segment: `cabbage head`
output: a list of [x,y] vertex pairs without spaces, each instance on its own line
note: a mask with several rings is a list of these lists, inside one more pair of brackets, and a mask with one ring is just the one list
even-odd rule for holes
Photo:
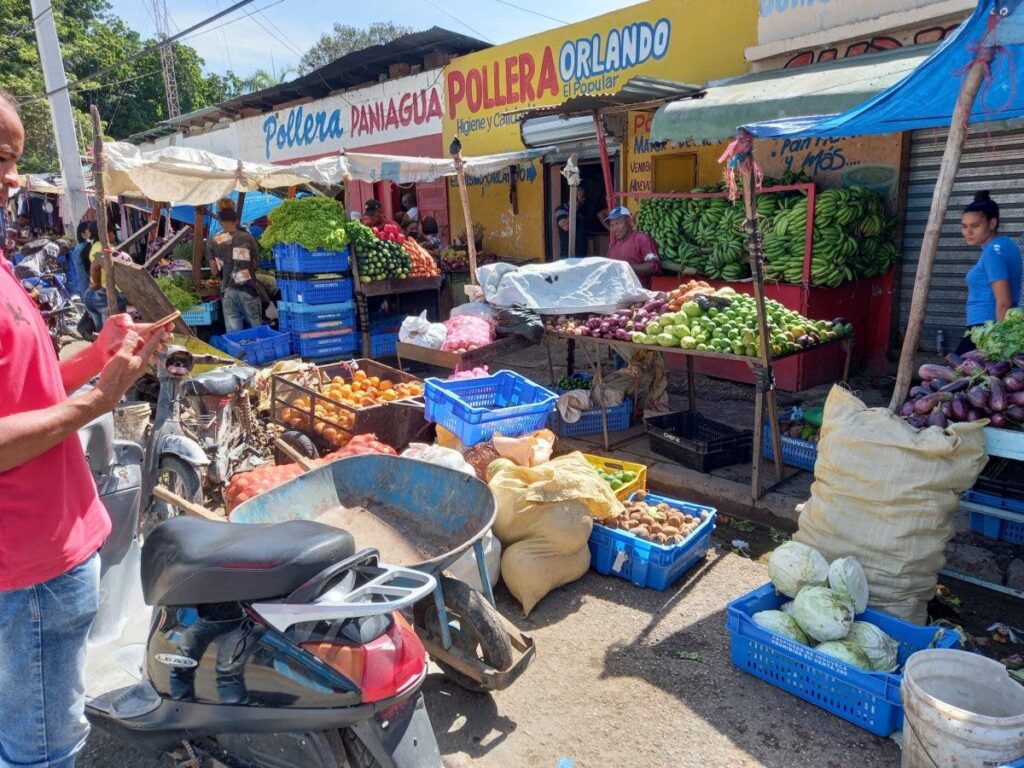
[[781,545],[771,554],[768,565],[770,579],[779,592],[794,599],[804,586],[823,586],[827,584],[829,571],[828,563],[820,553],[808,546],[794,541],[790,541]]
[[810,645],[809,639],[794,619],[789,615],[779,610],[766,610],[753,614],[752,619],[756,624],[770,632],[780,635],[804,645]]
[[878,627],[868,622],[860,621],[853,621],[847,640],[855,645],[863,652],[869,663],[871,670],[881,672],[894,672],[898,666],[899,646],[897,642]]
[[812,586],[803,588],[794,600],[793,616],[807,635],[820,642],[844,639],[848,635],[854,616],[854,610],[849,598],[826,587]]
[[793,599],[785,602],[780,606],[779,610],[787,614],[788,615],[792,616],[792,611],[794,603]]
[[817,646],[815,650],[844,662],[850,665],[871,672],[871,667],[868,659],[860,648],[851,642],[843,640],[827,641]]
[[867,607],[869,596],[869,587],[864,571],[860,563],[852,556],[835,560],[829,567],[828,584],[835,591],[845,594],[851,598],[856,614],[862,613]]

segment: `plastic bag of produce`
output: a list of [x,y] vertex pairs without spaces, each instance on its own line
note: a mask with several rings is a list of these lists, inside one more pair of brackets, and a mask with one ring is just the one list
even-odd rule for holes
[[822,586],[827,583],[829,575],[829,565],[823,556],[812,548],[797,542],[790,541],[781,545],[772,552],[768,562],[769,576],[777,591],[789,597],[795,597],[806,586]]
[[476,475],[473,466],[467,463],[459,451],[435,445],[430,445],[419,443],[411,443],[400,455],[404,457],[418,460],[456,470],[472,476]]
[[418,316],[409,316],[403,322],[399,330],[399,340],[404,343],[408,343],[427,348],[440,349],[447,336],[447,327],[442,323],[430,323],[426,316],[426,310]]
[[853,555],[862,565],[870,588],[869,605],[921,625],[926,619],[926,604],[933,594],[939,570],[945,562],[944,547],[954,532],[953,517],[959,505],[959,495],[974,484],[987,459],[982,423],[952,424],[948,429],[915,430],[887,409],[866,407],[857,397],[840,387],[833,387],[826,404],[810,500],[804,505],[795,539],[818,550],[830,560]]
[[498,512],[493,531],[504,547],[501,564],[502,576],[511,593],[521,602],[525,615],[529,614],[540,600],[553,589],[576,580],[585,575],[590,563],[588,541],[594,519],[603,519],[617,515],[622,511],[622,504],[581,453],[573,453],[532,468],[506,467],[495,472],[489,484],[497,500]]
[[494,339],[494,329],[490,322],[479,317],[471,316],[459,316],[449,319],[445,324],[447,331],[447,335],[441,347],[442,351],[469,351],[490,344]]
[[492,438],[493,445],[500,457],[511,460],[515,465],[529,467],[537,466],[550,460],[555,440],[555,434],[546,428],[528,435],[516,437],[506,437],[496,433]]

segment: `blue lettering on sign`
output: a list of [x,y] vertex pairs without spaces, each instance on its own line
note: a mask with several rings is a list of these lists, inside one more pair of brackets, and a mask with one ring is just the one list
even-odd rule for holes
[[653,24],[640,22],[609,30],[605,36],[596,33],[590,37],[565,41],[561,46],[558,59],[559,70],[563,82],[572,82],[641,65],[651,59],[660,60],[667,54],[671,37],[671,22],[665,17]]
[[830,3],[830,0],[760,0],[760,17],[767,17],[773,14],[785,12],[802,8],[808,8],[813,6],[817,3],[819,5],[826,5]]
[[278,150],[300,146],[308,146],[342,138],[344,130],[341,124],[341,109],[336,109],[330,112],[320,111],[313,113],[305,113],[303,105],[288,111],[287,117],[282,120],[275,114],[268,116],[263,123],[265,138],[265,157],[270,161],[272,154],[272,146],[276,146]]

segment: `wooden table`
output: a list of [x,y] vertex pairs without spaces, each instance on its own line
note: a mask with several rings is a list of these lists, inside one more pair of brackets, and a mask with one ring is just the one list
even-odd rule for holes
[[410,360],[449,370],[472,368],[483,365],[499,356],[532,346],[532,342],[521,336],[514,335],[498,339],[487,345],[464,353],[441,351],[399,341],[397,345],[398,368],[403,371],[403,360]]
[[[762,438],[766,409],[769,414],[778,414],[774,381],[766,373],[761,358],[692,349],[646,345],[547,331],[545,340],[558,339],[576,342],[585,348],[589,346],[594,350],[594,379],[596,383],[602,382],[601,348],[605,347],[619,352],[628,359],[632,351],[647,350],[666,354],[681,355],[686,358],[688,406],[690,411],[696,411],[696,390],[693,360],[699,357],[744,361],[759,376],[755,386],[755,405],[751,489],[752,501],[756,501],[786,478],[782,457],[781,435],[777,423],[771,430],[777,481],[765,489],[761,487]],[[845,355],[843,382],[848,381],[853,343],[852,337],[846,337],[792,352],[773,357],[772,362],[795,356],[811,350],[831,345],[839,345],[843,347]],[[603,439],[605,451],[609,449],[606,408],[601,404]],[[551,380],[555,381],[550,345],[548,344],[548,357]]]

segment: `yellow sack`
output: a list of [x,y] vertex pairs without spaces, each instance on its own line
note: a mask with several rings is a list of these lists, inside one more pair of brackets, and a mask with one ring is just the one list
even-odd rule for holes
[[927,602],[934,593],[938,571],[945,565],[944,547],[954,533],[953,519],[959,505],[959,494],[974,484],[987,459],[983,424],[967,423],[916,430],[886,408],[868,408],[852,394],[839,386],[833,387],[826,402],[811,497],[804,506],[794,539],[819,551],[829,561],[853,555],[863,566],[870,590],[869,605],[915,623],[925,623]]
[[589,567],[590,557],[587,543],[594,520],[617,516],[623,507],[609,486],[580,453],[573,453],[532,468],[511,467],[498,471],[489,483],[498,503],[498,512],[493,531],[502,543],[502,577],[510,591],[521,603],[527,616],[539,600],[553,589],[580,578]]

